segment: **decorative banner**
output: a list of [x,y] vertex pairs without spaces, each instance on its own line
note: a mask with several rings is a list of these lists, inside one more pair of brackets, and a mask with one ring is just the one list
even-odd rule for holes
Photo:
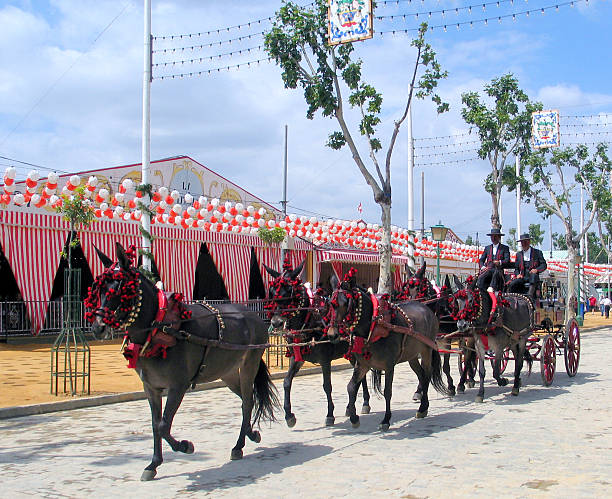
[[546,111],[538,111],[532,113],[532,137],[534,146],[536,149],[540,149],[560,146],[559,113],[557,110],[550,110]]
[[369,39],[373,37],[372,8],[372,0],[329,0],[328,13],[328,40],[330,45],[333,45]]

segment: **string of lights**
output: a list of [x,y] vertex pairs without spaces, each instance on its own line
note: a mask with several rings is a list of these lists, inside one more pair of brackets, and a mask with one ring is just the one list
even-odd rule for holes
[[153,41],[177,40],[190,39],[224,33],[233,30],[238,30],[251,27],[256,25],[260,25],[261,23],[270,22],[274,19],[273,15],[268,17],[255,20],[243,24],[225,27],[202,32],[181,34],[177,35],[157,36],[153,36]]
[[400,20],[398,19],[406,20],[407,17],[414,17],[419,20],[419,16],[426,16],[430,18],[435,14],[441,14],[443,18],[446,14],[452,14],[459,15],[460,12],[465,11],[471,14],[473,9],[481,9],[486,12],[486,8],[495,4],[499,9],[501,5],[508,3],[512,5],[514,4],[514,0],[498,0],[494,1],[470,5],[436,10],[425,11],[387,15],[375,16],[375,19],[383,21],[386,20]]
[[446,155],[461,154],[469,152],[474,152],[479,150],[479,148],[471,148],[469,149],[464,149],[453,151],[442,152],[436,153],[418,154],[415,154],[415,159],[419,158],[430,157],[444,156]]
[[257,32],[229,39],[222,40],[203,44],[186,46],[180,47],[175,47],[159,49],[153,50],[153,53],[161,53],[165,54],[168,53],[183,52],[187,50],[193,51],[216,46],[221,46],[225,44],[230,44],[253,38],[259,36],[263,35],[266,31]]
[[211,56],[167,62],[153,64],[152,67],[163,67],[179,65],[190,64],[194,64],[201,63],[205,61],[210,61],[223,58],[224,57],[230,57],[245,54],[249,54],[253,51],[261,50],[263,47],[263,45],[259,45],[257,46],[249,47],[247,48],[225,53],[218,54]]
[[182,73],[153,77],[154,80],[177,79],[192,77],[198,76],[209,75],[216,72],[227,71],[234,69],[239,69],[242,67],[249,67],[253,66],[258,65],[263,62],[268,62],[272,60],[272,58],[268,57],[264,58],[227,66],[213,68],[205,70]]
[[423,146],[415,146],[414,148],[415,150],[426,149],[433,149],[453,147],[464,145],[477,144],[481,143],[480,142],[479,140],[472,140],[474,141],[454,142],[453,142],[445,144],[438,144]]
[[[497,21],[501,23],[503,19],[513,18],[511,20],[516,21],[518,16],[524,15],[528,17],[533,13],[537,13],[538,12],[542,14],[549,10],[554,9],[558,11],[560,7],[568,6],[573,7],[578,3],[584,2],[588,2],[588,0],[574,0],[567,2],[559,3],[552,5],[500,15],[499,16],[482,18],[473,20],[448,23],[429,26],[429,30],[443,29],[446,32],[450,28],[456,27],[458,31],[463,26],[468,26],[472,27],[476,24],[484,23],[483,24],[488,26],[489,21]],[[376,32],[381,35],[388,34],[392,35],[414,33],[420,28],[409,28],[407,29],[395,29]]]

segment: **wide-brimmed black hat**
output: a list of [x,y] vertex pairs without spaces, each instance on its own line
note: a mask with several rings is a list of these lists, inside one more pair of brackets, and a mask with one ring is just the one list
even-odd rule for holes
[[501,232],[501,229],[497,228],[492,228],[490,233],[486,234],[489,236],[495,235],[504,236],[505,234]]
[[531,238],[529,234],[527,233],[523,233],[525,234],[521,234],[518,240],[518,242],[520,242],[524,240],[530,240]]

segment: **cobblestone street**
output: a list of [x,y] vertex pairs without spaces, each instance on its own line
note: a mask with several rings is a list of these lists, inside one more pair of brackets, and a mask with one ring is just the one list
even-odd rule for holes
[[[475,404],[475,388],[450,400],[432,392],[428,418],[415,420],[416,406],[411,400],[417,380],[407,364],[399,366],[395,376],[391,428],[386,434],[376,430],[384,412],[384,400],[372,396],[372,414],[361,417],[361,428],[354,430],[344,416],[349,371],[333,373],[336,408],[336,426],[324,427],[325,405],[320,374],[295,379],[292,400],[298,421],[294,429],[287,428],[279,411],[280,422],[262,426],[262,443],[247,442],[243,461],[229,462],[229,454],[239,433],[239,399],[225,388],[188,394],[173,424],[174,437],[194,441],[194,455],[175,454],[164,444],[165,460],[153,482],[138,481],[152,454],[150,415],[146,400],[0,421],[2,497],[46,496],[51,497],[166,497],[211,495],[221,497],[474,497],[609,497],[612,484],[612,403],[607,392],[612,385],[611,344],[612,327],[583,334],[582,355],[578,376],[570,380],[564,370],[563,357],[557,357],[557,372],[552,387],[541,386],[538,361],[530,378],[523,377],[524,385],[519,397],[510,397],[510,388],[493,385],[489,366],[484,404]],[[453,374],[456,379],[456,359],[453,359]]]

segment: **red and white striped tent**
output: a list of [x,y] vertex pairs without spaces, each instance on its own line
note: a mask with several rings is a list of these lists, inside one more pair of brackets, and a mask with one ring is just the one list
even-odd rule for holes
[[[279,249],[266,246],[258,236],[227,233],[216,233],[153,225],[151,231],[155,241],[153,251],[160,275],[166,289],[181,292],[188,300],[192,299],[196,268],[201,244],[206,243],[213,261],[224,282],[231,300],[243,301],[248,300],[251,248],[254,248],[262,277],[267,284],[267,272],[263,269],[264,264],[276,269],[281,268]],[[13,272],[23,299],[26,304],[34,332],[38,332],[42,327],[55,276],[60,262],[60,254],[69,235],[69,225],[58,215],[16,211],[0,210],[0,243]],[[95,252],[94,245],[111,257],[115,258],[115,243],[120,242],[125,248],[132,244],[140,246],[141,237],[137,223],[112,220],[94,221],[90,227],[80,232],[81,246],[94,277],[104,270]],[[310,245],[298,239],[291,254],[294,267],[305,259]]]

